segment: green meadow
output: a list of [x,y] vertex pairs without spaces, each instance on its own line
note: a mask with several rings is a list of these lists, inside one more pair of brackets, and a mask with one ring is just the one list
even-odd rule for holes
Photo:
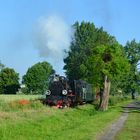
[[[21,140],[96,140],[97,136],[98,136],[114,121],[121,115],[121,109],[120,104],[110,107],[108,111],[102,112],[96,111],[94,105],[88,104],[80,106],[73,108],[57,109],[49,106],[45,106],[37,100],[33,100],[38,97],[31,95],[33,96],[24,95],[22,98],[21,95],[12,96],[4,95],[0,97],[0,139],[3,140],[16,140],[14,139]],[[28,100],[30,101],[24,104],[18,101],[24,101]]]
[[38,99],[38,98],[42,96],[40,95],[13,95],[9,94],[11,95],[0,95],[0,100],[2,100],[7,102],[16,100],[25,99],[29,100],[32,99]]

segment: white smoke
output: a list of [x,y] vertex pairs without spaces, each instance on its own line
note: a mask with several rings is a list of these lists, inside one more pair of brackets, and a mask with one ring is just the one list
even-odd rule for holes
[[60,73],[60,71],[61,73],[64,65],[63,60],[66,54],[65,51],[68,51],[69,49],[70,44],[72,35],[72,30],[71,26],[70,26],[61,18],[57,16],[50,16],[46,18],[44,17],[39,19],[38,24],[38,26],[36,30],[35,37],[35,45],[38,50],[41,57],[45,57],[53,66],[56,71]]

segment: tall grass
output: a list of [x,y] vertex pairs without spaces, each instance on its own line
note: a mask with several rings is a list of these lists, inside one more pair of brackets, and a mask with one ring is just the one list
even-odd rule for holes
[[[79,107],[75,109],[72,109],[58,110],[50,108],[46,108],[45,110],[32,112],[19,112],[15,114],[14,115],[10,113],[5,115],[5,117],[1,118],[0,121],[1,125],[0,126],[0,134],[1,140],[13,140],[17,139],[24,140],[83,140],[96,139],[97,134],[101,132],[102,132],[106,125],[110,123],[120,115],[117,111],[108,111],[103,113],[101,112],[97,113],[94,109],[92,105],[87,105],[85,106]],[[10,115],[12,116],[7,116]]]
[[21,97],[15,96],[17,98],[9,99],[10,98],[6,99],[0,101],[0,139],[3,140],[13,140],[17,139],[22,140],[91,140],[96,140],[97,136],[101,134],[108,125],[118,118],[121,114],[121,108],[117,106],[111,107],[110,107],[108,111],[104,112],[97,112],[94,107],[93,105],[89,105],[79,106],[75,108],[59,109],[51,108],[47,106],[42,105],[39,101],[33,100],[29,100],[29,104],[19,104],[21,100]]
[[27,109],[35,109],[40,108],[40,109],[44,107],[44,105],[38,100],[36,99],[38,99],[42,96],[40,95],[0,95],[0,111],[7,111],[5,112],[9,111],[7,112],[12,111],[21,111]]
[[131,100],[130,96],[120,96],[118,95],[114,96],[110,95],[109,100],[109,106],[113,106],[123,102],[130,101]]
[[13,140],[17,139],[22,140],[90,140],[90,139],[94,140],[106,127],[107,126],[120,116],[121,112],[116,108],[110,110],[105,112],[98,112],[94,109],[93,105],[84,105],[86,106],[82,106],[75,108],[63,109],[63,110],[51,108],[49,107],[33,109],[34,108],[30,109],[29,108],[18,111],[1,112],[0,117],[0,136],[1,140]]
[[16,100],[25,99],[29,100],[32,99],[36,99],[42,96],[40,95],[0,95],[0,100],[7,101],[7,102]]

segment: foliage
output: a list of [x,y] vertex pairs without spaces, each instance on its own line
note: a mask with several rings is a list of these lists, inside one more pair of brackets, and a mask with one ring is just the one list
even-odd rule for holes
[[17,90],[18,92],[19,84],[19,74],[14,71],[14,69],[8,68],[3,68],[0,73],[0,90],[1,94],[16,94]]
[[[123,48],[121,47],[113,36],[111,36],[101,28],[100,29],[96,28],[95,27],[93,23],[88,23],[82,22],[80,25],[77,21],[73,26],[75,30],[73,41],[71,42],[70,51],[66,53],[68,53],[68,57],[64,59],[65,64],[64,68],[66,71],[66,75],[71,79],[84,79],[89,81],[90,83],[99,84],[102,79],[102,74],[107,74],[110,78],[116,76],[116,78],[118,77],[118,73],[122,73],[123,69],[122,65],[127,65],[127,61],[124,55]],[[106,55],[106,57],[111,60],[104,60]],[[94,62],[94,66],[92,65]],[[128,65],[127,68],[129,67]]]
[[94,44],[95,37],[94,35],[96,31],[94,24],[82,22],[80,25],[77,21],[73,26],[75,33],[73,39],[71,43],[70,50],[70,51],[66,53],[68,53],[68,57],[64,59],[65,64],[64,68],[66,71],[66,75],[67,75],[69,79],[83,79],[84,77],[84,73],[86,69],[86,67],[84,63],[86,60],[88,54],[90,54],[90,48],[95,45]]
[[125,96],[121,95],[122,96],[118,95],[114,95],[116,96],[110,96],[109,99],[109,106],[115,106],[119,103],[122,103],[124,101],[130,101],[130,97],[129,96]]
[[[3,93],[2,82],[0,80],[0,94]],[[4,66],[1,62],[0,60],[0,73],[1,71],[4,67]]]
[[0,71],[4,68],[4,64],[1,63],[1,60],[0,62]]
[[89,56],[92,56],[92,49],[100,45],[108,45],[108,44],[116,42],[115,38],[111,36],[108,35],[107,32],[103,31],[103,27],[99,29],[95,27],[93,23],[85,22],[80,23],[76,22],[73,26],[75,33],[73,39],[71,43],[70,50],[71,51],[67,52],[68,55],[64,60],[65,65],[64,68],[66,70],[66,74],[69,78],[70,79],[80,79],[87,80],[88,73],[89,71],[87,67],[87,60]]
[[48,85],[48,78],[52,73],[53,75],[54,71],[51,65],[47,62],[40,62],[36,64],[29,68],[26,74],[26,75],[23,76],[23,82],[27,87],[29,90],[29,92],[27,93],[32,94],[40,94],[42,93],[47,89]]
[[128,59],[131,66],[131,70],[129,74],[129,76],[127,79],[126,77],[124,89],[125,91],[130,93],[132,94],[132,98],[135,98],[134,95],[137,91],[137,94],[140,89],[140,85],[139,87],[140,81],[140,71],[139,73],[138,68],[140,65],[139,66],[140,62],[139,63],[140,59],[140,43],[138,43],[134,40],[130,41],[132,42],[127,42],[124,48],[125,48],[125,51],[127,58]]
[[[100,29],[96,28],[95,27],[93,23],[88,23],[82,22],[80,25],[77,21],[73,26],[75,30],[75,32],[74,37],[71,43],[70,50],[68,53],[68,55],[64,60],[65,65],[64,68],[66,71],[66,75],[71,79],[82,79],[87,81],[94,85],[94,87],[96,87],[100,89],[100,91],[104,91],[99,95],[103,97],[108,97],[110,89],[110,81],[115,80],[119,80],[123,79],[124,75],[128,75],[128,74],[130,67],[128,61],[125,56],[124,51],[122,47],[116,40],[113,36],[110,35],[101,28]],[[108,99],[104,99],[100,102],[106,101],[106,107],[108,103]],[[105,79],[107,80],[106,84],[104,83]],[[108,86],[108,90],[106,87],[104,86]],[[104,94],[105,96],[102,95]]]
[[132,68],[135,69],[136,69],[138,64],[140,63],[138,63],[140,59],[140,52],[139,54],[140,50],[140,43],[138,43],[134,40],[136,39],[132,40],[131,42],[128,41],[125,46],[125,49],[127,57],[130,63],[134,66],[136,66]]
[[28,87],[20,87],[19,92],[18,90],[17,95],[28,95],[29,94],[29,90]]
[[109,46],[101,45],[94,48],[93,49],[93,55],[88,58],[87,61],[89,73],[88,72],[89,76],[88,79],[94,83],[94,85],[96,85],[100,87],[103,87],[103,79],[105,75],[107,75],[110,81],[115,80],[119,80],[125,75],[123,74],[128,74],[129,72],[130,67],[128,62],[123,53],[122,47],[118,44],[113,44]]

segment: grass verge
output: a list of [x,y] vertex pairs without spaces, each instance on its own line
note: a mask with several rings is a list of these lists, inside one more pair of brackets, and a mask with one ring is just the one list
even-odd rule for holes
[[107,126],[120,116],[121,112],[119,107],[111,107],[108,111],[104,112],[98,112],[95,110],[93,105],[83,105],[85,106],[80,106],[76,108],[65,109],[63,110],[46,107],[35,109],[28,109],[22,110],[15,112],[0,112],[0,136],[1,140],[13,140],[17,139],[22,140],[88,140],[92,139],[93,140],[101,133],[102,133],[106,126]]
[[[122,105],[122,103],[111,107],[109,107],[109,110],[105,112],[97,112],[94,107],[93,105],[88,105],[78,106],[77,108],[57,109],[48,107],[43,105],[37,101],[29,100],[29,104],[26,100],[22,100],[25,99],[29,99],[29,96],[26,95],[25,98],[22,98],[24,97],[20,95],[20,97],[15,95],[14,97],[12,94],[13,98],[9,99],[5,96],[4,95],[3,101],[1,98],[0,105],[0,139],[3,140],[13,140],[17,139],[22,140],[96,140],[96,137],[103,132],[106,127],[115,120],[121,115],[121,109],[122,108],[118,107]],[[123,104],[126,103],[125,101]],[[19,98],[20,102],[18,100]]]
[[115,138],[115,140],[140,140],[140,111],[134,110],[131,112],[130,111],[127,121],[125,123],[123,128],[119,131]]

